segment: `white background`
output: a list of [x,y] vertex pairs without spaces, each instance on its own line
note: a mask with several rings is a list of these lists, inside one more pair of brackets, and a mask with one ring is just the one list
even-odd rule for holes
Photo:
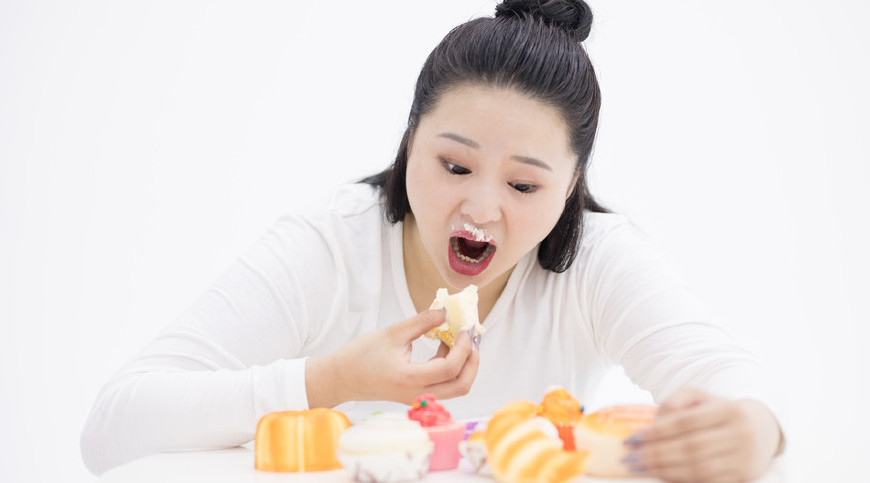
[[[392,158],[408,112],[414,80],[426,55],[453,25],[493,11],[493,0],[285,2],[165,1],[0,1],[0,481],[91,481],[78,456],[78,435],[97,390],[137,350],[175,317],[281,215],[339,184],[382,169]],[[789,481],[866,481],[867,414],[868,324],[870,125],[868,2],[856,0],[736,0],[729,2],[601,0],[592,3],[597,19],[587,46],[598,71],[604,101],[590,184],[598,198],[643,226],[724,325],[777,370],[790,405]],[[615,373],[602,400],[620,401],[642,396]]]

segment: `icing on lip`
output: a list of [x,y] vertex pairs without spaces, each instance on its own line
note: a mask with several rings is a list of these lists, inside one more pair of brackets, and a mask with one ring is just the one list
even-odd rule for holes
[[496,250],[496,245],[492,237],[482,230],[465,223],[465,227],[474,229],[454,230],[451,234],[448,246],[448,259],[451,269],[462,275],[475,276],[483,272],[488,266],[491,261]]
[[493,237],[485,232],[481,229],[474,226],[468,223],[464,223],[463,228],[464,226],[465,231],[473,235],[475,241],[482,242],[493,243]]

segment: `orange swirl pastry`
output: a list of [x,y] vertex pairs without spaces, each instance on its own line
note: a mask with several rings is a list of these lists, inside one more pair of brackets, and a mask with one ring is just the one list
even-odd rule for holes
[[548,421],[536,417],[538,407],[530,401],[515,401],[505,405],[495,413],[489,421],[484,436],[487,452],[487,461],[496,479],[504,483],[547,482],[563,482],[571,480],[583,474],[585,469],[586,452],[566,451],[558,438],[547,435],[542,424],[551,425]]

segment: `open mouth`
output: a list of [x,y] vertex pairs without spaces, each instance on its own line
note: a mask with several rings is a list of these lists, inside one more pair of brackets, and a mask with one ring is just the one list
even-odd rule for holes
[[492,237],[476,235],[467,230],[454,231],[449,239],[448,256],[449,266],[458,274],[466,276],[478,276],[486,269],[493,258],[496,250],[496,245],[493,241]]
[[452,250],[460,260],[469,263],[479,263],[489,257],[495,250],[495,246],[489,242],[471,240],[461,237],[451,237],[450,242]]

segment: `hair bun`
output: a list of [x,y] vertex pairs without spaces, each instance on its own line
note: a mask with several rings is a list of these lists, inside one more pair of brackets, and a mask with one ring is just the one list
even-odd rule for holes
[[593,14],[584,0],[505,0],[496,6],[495,17],[520,17],[526,15],[542,20],[548,24],[562,29],[569,34],[574,41],[583,42],[588,36],[591,30]]

